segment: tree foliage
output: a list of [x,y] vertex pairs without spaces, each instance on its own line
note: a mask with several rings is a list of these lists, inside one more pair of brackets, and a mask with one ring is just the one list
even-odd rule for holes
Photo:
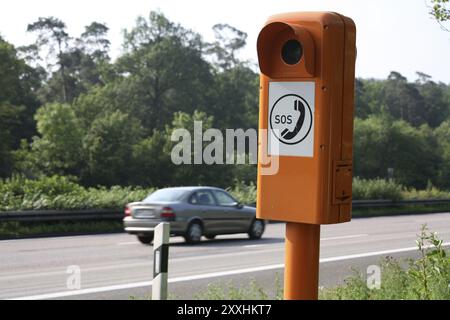
[[445,26],[444,24],[450,20],[450,1],[448,0],[430,0],[430,13],[442,27],[444,30],[449,31]]
[[[183,128],[192,134],[194,121],[203,121],[203,128],[238,129],[258,128],[259,75],[248,62],[239,59],[239,52],[246,44],[247,34],[227,24],[217,24],[213,28],[216,39],[209,44],[197,33],[169,20],[161,12],[152,12],[147,16],[138,18],[134,26],[124,32],[123,53],[115,61],[111,60],[107,25],[93,21],[78,37],[68,34],[65,23],[54,17],[40,18],[28,26],[28,31],[36,37],[31,45],[17,49],[0,37],[0,176],[9,177],[15,172],[30,177],[59,175],[76,177],[83,186],[106,185],[137,185],[153,187],[206,184],[226,187],[241,181],[250,184],[256,180],[256,167],[252,165],[174,165],[171,160],[171,152],[176,142],[170,140],[174,129]],[[356,79],[355,90],[354,173],[362,179],[391,178],[407,187],[423,188],[432,185],[450,189],[450,86],[433,80],[431,76],[418,71],[416,81],[412,82],[393,70],[385,79]],[[189,156],[193,158],[195,150],[191,149]]]
[[0,37],[0,176],[7,176],[11,173],[14,161],[12,155],[12,151],[20,146],[21,139],[30,139],[35,133],[35,125],[33,116],[39,104],[36,98],[35,92],[40,86],[38,73],[34,69],[27,65],[25,61],[19,57],[19,53],[14,46],[10,44]]

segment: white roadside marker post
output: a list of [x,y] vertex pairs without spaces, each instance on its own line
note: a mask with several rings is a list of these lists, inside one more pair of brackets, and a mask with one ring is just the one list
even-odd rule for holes
[[154,238],[153,251],[154,255],[153,270],[152,295],[152,300],[167,300],[168,284],[168,265],[169,249],[170,227],[170,223],[161,223],[154,229]]

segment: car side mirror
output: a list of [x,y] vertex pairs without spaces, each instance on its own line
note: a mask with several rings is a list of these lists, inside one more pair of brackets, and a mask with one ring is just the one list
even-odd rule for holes
[[242,203],[238,202],[236,202],[234,206],[238,209],[242,209],[244,206]]

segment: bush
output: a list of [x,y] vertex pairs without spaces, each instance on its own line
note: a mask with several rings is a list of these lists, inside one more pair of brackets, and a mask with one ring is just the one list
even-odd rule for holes
[[355,177],[353,180],[353,200],[371,200],[382,199],[399,200],[403,199],[403,193],[404,187],[401,185],[392,181],[382,179],[378,179],[368,180]]
[[[400,200],[406,197],[406,191],[403,186],[392,181],[381,179],[368,180],[355,177],[353,180],[353,199],[358,200],[368,200],[383,199]],[[257,191],[256,186],[253,182],[247,185],[243,182],[239,181],[233,186],[227,190],[234,195],[240,202],[247,204],[252,204],[256,203],[256,199]]]
[[193,296],[195,300],[269,300],[281,300],[283,297],[283,290],[280,278],[277,272],[275,276],[275,283],[274,290],[266,290],[255,281],[255,279],[251,279],[249,283],[241,283],[238,287],[232,282],[225,283],[221,282],[208,284],[206,288]]
[[437,188],[430,183],[428,183],[428,185],[426,189],[422,190],[418,190],[413,188],[411,189],[405,190],[403,193],[403,197],[406,199],[450,199],[450,191],[447,191],[441,190]]
[[[446,199],[450,198],[450,192],[440,190],[433,186],[429,187],[425,190],[407,189],[403,186],[393,181],[389,181],[384,179],[374,179],[370,180],[357,177],[353,178],[353,200],[368,200],[385,199],[389,200],[418,199]],[[246,184],[241,181],[237,181],[234,186],[226,189],[231,193],[241,202],[247,204],[252,204],[256,203],[257,189],[255,183]]]
[[[157,189],[154,188],[112,186],[108,187],[86,188],[78,184],[74,178],[61,176],[41,177],[35,180],[28,179],[22,176],[14,176],[0,181],[0,211],[29,210],[43,210],[47,209],[64,210],[93,209],[120,209],[127,203],[141,200]],[[369,180],[354,178],[353,183],[353,199],[357,200],[364,199],[370,200],[377,199],[390,199],[394,200],[409,199],[435,199],[450,198],[450,192],[440,190],[430,185],[426,190],[406,189],[401,185],[394,182],[381,179]],[[255,183],[246,184],[239,180],[233,187],[227,189],[232,194],[241,202],[248,205],[256,204],[257,189]]]
[[0,180],[0,211],[27,210],[42,210],[46,209],[65,210],[92,209],[114,209],[123,208],[126,203],[141,200],[150,193],[155,190],[152,188],[145,189],[139,187],[135,188],[114,186],[108,189],[104,187],[86,189],[67,177],[56,176],[48,177],[42,177],[37,180],[33,180],[27,179],[22,176],[15,176],[9,179]]
[[256,202],[257,190],[255,185],[252,181],[251,183],[247,185],[244,182],[240,181],[235,183],[236,184],[232,187],[227,189],[237,200],[244,204],[251,205],[255,204]]

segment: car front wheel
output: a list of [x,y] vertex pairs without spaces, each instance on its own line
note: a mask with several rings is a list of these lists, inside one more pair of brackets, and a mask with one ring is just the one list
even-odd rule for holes
[[259,239],[261,238],[263,234],[265,229],[265,225],[264,221],[256,219],[253,220],[248,233],[250,239]]

